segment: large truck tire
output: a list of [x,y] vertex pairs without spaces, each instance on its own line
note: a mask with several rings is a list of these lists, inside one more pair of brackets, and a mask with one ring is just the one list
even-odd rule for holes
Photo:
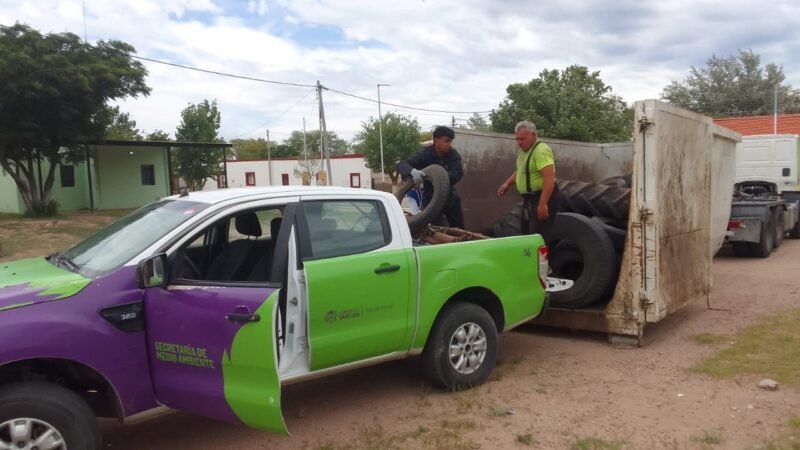
[[779,206],[773,209],[773,216],[774,228],[775,230],[773,248],[775,249],[779,248],[782,243],[786,233],[784,221],[784,212],[783,207]]
[[767,221],[762,225],[759,242],[749,243],[751,256],[761,258],[765,258],[769,257],[774,247],[774,240],[775,232],[773,219],[775,217],[770,213]]
[[[445,169],[441,166],[433,164],[421,170],[425,175],[425,179],[424,188],[433,190],[433,195],[430,201],[418,214],[406,216],[409,228],[412,232],[417,231],[438,218],[447,202],[450,191],[450,186],[449,177]],[[399,202],[402,202],[408,192],[415,186],[412,179],[407,179],[400,187],[395,195]]]
[[505,215],[501,219],[493,228],[493,233],[494,237],[503,237],[518,236],[522,234],[521,227],[522,206],[522,202],[519,202],[510,212]]
[[598,222],[609,237],[616,252],[621,254],[624,250],[624,247],[627,235],[627,229],[613,225],[614,222],[607,221],[606,218],[598,217],[593,217],[594,220]]
[[793,228],[789,231],[789,237],[793,239],[800,239],[800,220],[798,220],[795,224]]
[[0,448],[33,448],[62,450],[67,449],[100,450],[100,437],[95,416],[85,401],[72,391],[55,384],[42,382],[23,382],[10,384],[0,388]]
[[[573,279],[574,285],[567,290],[552,292],[551,306],[562,308],[581,308],[596,302],[607,300],[616,285],[619,268],[619,259],[610,238],[599,222],[579,214],[566,212],[557,214],[553,228],[551,241],[546,244],[553,250],[549,258],[554,262],[551,277]],[[558,248],[570,249],[570,246],[561,247],[563,241],[569,242],[580,254],[580,262],[576,261],[575,254],[571,251],[562,258],[558,254]],[[557,271],[556,267],[566,272],[562,274]]]
[[627,175],[611,177],[604,179],[599,182],[600,184],[617,186],[627,188],[632,188],[632,175]]
[[627,221],[629,212],[630,188],[596,183],[590,183],[568,180],[559,180],[558,185],[561,195],[560,210],[578,213],[589,217],[596,216],[610,217],[619,221]]

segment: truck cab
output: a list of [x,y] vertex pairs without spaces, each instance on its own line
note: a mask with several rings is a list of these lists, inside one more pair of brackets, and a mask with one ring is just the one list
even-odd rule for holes
[[425,246],[414,240],[398,201],[387,193],[355,189],[286,187],[229,190],[170,197],[148,205],[124,217],[64,253],[0,264],[0,339],[13,344],[0,348],[0,447],[48,441],[48,446],[93,449],[99,446],[95,417],[116,417],[127,422],[164,407],[286,434],[280,402],[282,385],[419,354],[433,382],[450,390],[482,384],[494,366],[498,335],[541,314],[546,300],[547,249],[539,235]]

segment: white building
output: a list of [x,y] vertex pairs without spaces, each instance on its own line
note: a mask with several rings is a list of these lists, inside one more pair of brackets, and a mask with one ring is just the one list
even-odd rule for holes
[[[308,171],[304,162],[293,158],[277,158],[257,160],[233,161],[227,161],[227,179],[229,188],[256,186],[301,185],[320,185],[325,184],[327,172],[327,164],[321,168],[319,160],[310,161],[308,165],[310,169],[311,175],[306,175],[304,184],[304,176]],[[371,188],[371,171],[366,165],[366,160],[363,154],[352,154],[331,156],[330,161],[332,177],[332,185],[342,187]],[[216,190],[225,186],[223,174],[214,179],[208,179],[203,190]],[[221,173],[223,168],[221,164]]]

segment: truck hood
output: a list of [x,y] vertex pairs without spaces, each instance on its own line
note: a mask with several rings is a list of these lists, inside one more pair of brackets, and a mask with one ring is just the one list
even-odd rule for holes
[[80,275],[58,267],[41,257],[10,262],[0,263],[0,311],[12,309],[55,300],[65,299],[76,294],[89,284],[91,280]]

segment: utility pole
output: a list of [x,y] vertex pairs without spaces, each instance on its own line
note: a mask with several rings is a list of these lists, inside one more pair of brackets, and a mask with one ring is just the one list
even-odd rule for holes
[[451,124],[454,129],[455,126],[455,117],[453,116],[451,116]]
[[325,119],[322,96],[322,86],[318,79],[317,81],[317,91],[319,103],[320,127],[320,137],[321,151],[326,159],[327,161],[327,176],[328,186],[332,186],[332,178],[330,156],[329,150],[327,144],[327,133]]
[[305,164],[305,169],[308,175],[309,179],[309,186],[311,183],[311,173],[308,162],[307,145],[306,136],[305,117],[302,118],[303,128],[303,152]]
[[774,108],[773,127],[774,129],[773,134],[777,134],[777,112],[778,90],[778,84],[776,83],[774,90]]
[[382,124],[381,103],[380,90],[381,86],[389,86],[391,85],[378,83],[377,86],[378,99],[378,103],[379,123],[378,121],[379,129],[380,155],[381,167],[381,180],[383,184],[385,181],[384,158],[383,140],[382,133]]
[[266,133],[267,142],[268,162],[268,185],[272,187],[272,180],[271,159],[271,147],[270,142],[269,131],[267,128]]

